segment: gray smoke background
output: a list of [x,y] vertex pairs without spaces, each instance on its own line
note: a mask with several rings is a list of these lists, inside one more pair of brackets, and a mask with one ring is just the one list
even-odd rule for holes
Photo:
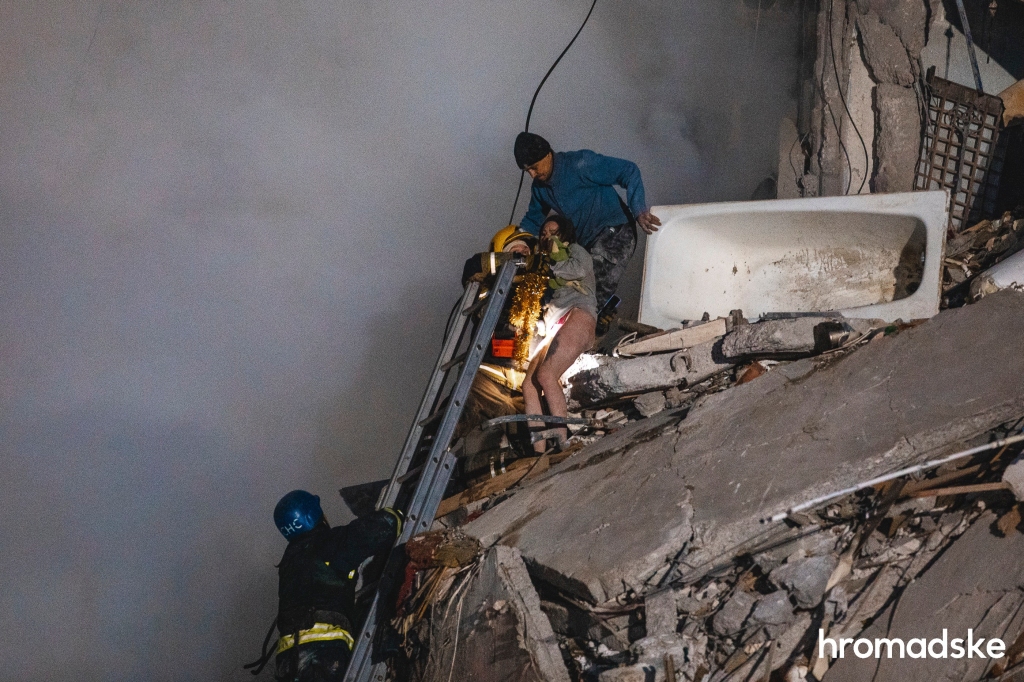
[[[348,522],[338,487],[388,476],[437,352],[464,261],[506,223],[519,176],[510,152],[534,88],[589,9],[588,0],[306,1],[8,0],[0,4],[0,328],[0,643],[2,680],[245,680],[240,664],[253,658],[276,609],[276,565],[285,544],[270,519],[277,497],[299,486],[319,493],[331,522]],[[589,148],[639,163],[652,205],[746,198],[776,166],[778,119],[792,112],[799,6],[753,1],[600,2],[590,23],[541,93],[531,127],[559,149]],[[625,289],[634,311],[641,265],[637,257]]]

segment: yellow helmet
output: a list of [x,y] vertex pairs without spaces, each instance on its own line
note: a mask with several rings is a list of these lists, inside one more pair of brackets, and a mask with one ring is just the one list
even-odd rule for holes
[[536,237],[525,231],[519,229],[518,225],[509,225],[499,230],[498,230],[492,239],[490,249],[493,252],[502,252],[507,245],[514,241],[524,241],[531,246]]

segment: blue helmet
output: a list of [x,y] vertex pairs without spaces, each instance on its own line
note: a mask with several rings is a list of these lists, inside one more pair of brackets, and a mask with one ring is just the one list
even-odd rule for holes
[[324,516],[320,504],[320,498],[302,490],[294,490],[283,496],[277,504],[274,511],[274,521],[280,531],[289,541],[313,529]]

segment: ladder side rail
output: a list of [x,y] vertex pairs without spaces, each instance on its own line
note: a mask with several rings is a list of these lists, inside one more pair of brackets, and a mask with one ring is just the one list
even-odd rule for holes
[[381,591],[390,592],[402,562],[397,550],[415,534],[430,527],[453,469],[455,457],[448,449],[456,425],[461,415],[472,383],[498,321],[518,267],[514,261],[508,261],[499,271],[483,316],[477,326],[467,358],[460,372],[458,380],[450,395],[444,418],[438,429],[428,458],[407,512],[407,523],[390,554],[373,599],[360,630],[343,682],[381,682],[384,678],[385,662],[372,662],[373,642],[379,622]]
[[455,355],[461,343],[467,319],[462,313],[476,298],[480,285],[476,282],[471,282],[466,285],[464,293],[459,303],[458,312],[447,335],[415,417],[395,466],[391,480],[378,499],[377,509],[394,505],[400,489],[399,479],[406,474],[422,437],[423,428],[420,424],[434,409],[437,397],[443,386],[447,374],[440,369]]
[[[402,576],[404,561],[401,550],[408,538],[407,533],[403,531],[403,537],[391,551],[368,610],[357,636],[356,642],[343,682],[383,682],[386,676],[387,665],[385,661],[373,661],[373,646],[381,613],[380,604],[383,597],[392,598]],[[431,495],[438,498],[432,505],[436,512],[448,480],[458,458],[449,450],[437,471],[446,471],[445,483],[440,486],[440,491]],[[437,488],[436,482],[432,481],[431,492]],[[441,476],[436,476],[435,481]]]
[[[402,543],[414,535],[428,529],[433,520],[437,505],[431,510],[425,504],[428,490],[439,470],[462,413],[474,379],[485,354],[491,337],[495,330],[518,267],[514,261],[508,261],[500,269],[485,311],[477,327],[466,361],[462,367],[457,381],[450,395],[445,414],[438,428],[416,492],[406,512],[407,524],[398,542]],[[428,488],[424,489],[423,482],[427,482]],[[442,487],[448,485],[446,478]]]

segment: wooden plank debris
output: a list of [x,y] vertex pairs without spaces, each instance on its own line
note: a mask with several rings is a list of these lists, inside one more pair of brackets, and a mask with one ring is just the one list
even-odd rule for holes
[[718,339],[727,333],[726,318],[719,318],[702,324],[675,330],[671,330],[647,336],[635,341],[619,346],[616,351],[621,355],[638,355],[648,353],[658,353],[687,348]]
[[941,488],[934,488],[915,492],[908,496],[915,498],[930,497],[935,497],[1002,490],[1009,490],[1009,484],[1001,482],[996,482]]

